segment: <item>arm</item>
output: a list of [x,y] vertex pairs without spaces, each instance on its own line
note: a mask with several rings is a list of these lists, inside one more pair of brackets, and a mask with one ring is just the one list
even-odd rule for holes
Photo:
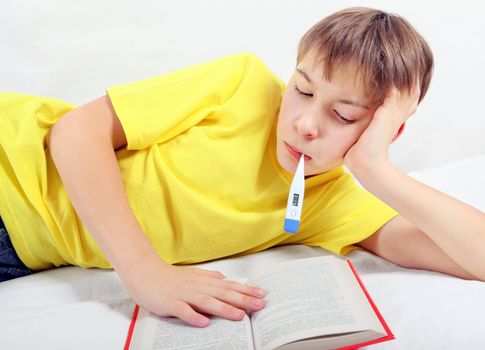
[[163,316],[176,316],[194,326],[206,326],[209,320],[198,311],[235,320],[243,319],[243,310],[256,310],[261,307],[254,307],[252,302],[262,297],[255,288],[223,280],[223,275],[217,272],[169,265],[160,258],[144,234],[133,213],[127,198],[114,150],[126,145],[126,136],[108,97],[104,96],[80,107],[68,113],[52,127],[47,137],[47,143],[57,169],[72,203],[82,221],[101,248],[131,295],[136,302],[151,311]]
[[398,215],[383,226],[376,232],[366,239],[358,243],[358,245],[394,263],[406,268],[430,270],[467,279],[477,279],[458,265],[428,236],[420,230],[412,223],[401,215]]
[[400,125],[415,111],[419,94],[415,92],[409,95],[393,90],[381,106],[377,109],[369,126],[358,141],[349,151],[346,156],[346,161],[350,169],[364,187],[400,213],[402,217],[395,218],[375,234],[361,243],[362,246],[388,259],[404,266],[434,270],[466,278],[485,280],[485,256],[482,251],[485,244],[485,213],[417,181],[393,166],[388,160],[387,149]]

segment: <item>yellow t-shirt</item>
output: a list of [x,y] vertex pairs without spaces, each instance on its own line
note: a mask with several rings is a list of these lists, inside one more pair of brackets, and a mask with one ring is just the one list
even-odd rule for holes
[[[130,204],[141,226],[161,257],[170,263],[194,263],[232,255],[259,251],[275,245],[297,243],[319,246],[343,255],[351,249],[353,244],[369,236],[397,213],[359,187],[341,168],[307,179],[300,231],[292,236],[283,231],[287,198],[292,176],[279,166],[275,153],[275,132],[278,113],[285,86],[256,56],[243,53],[186,68],[166,75],[128,84],[111,87],[107,91],[127,136],[127,148],[116,152]],[[48,154],[43,156],[39,150],[37,157],[44,159],[36,166],[29,166],[28,172],[33,172],[29,187],[24,188],[14,180],[0,183],[0,211],[19,256],[29,267],[40,268],[63,264],[108,267],[108,262],[80,221],[69,202]],[[4,150],[1,157],[2,168],[12,168],[13,164],[26,163],[27,154],[13,158]],[[11,197],[24,197],[14,205],[7,204]],[[42,145],[45,134],[43,128],[36,142]],[[11,177],[20,180],[15,171],[10,171]],[[39,133],[40,123],[30,131]],[[45,126],[50,126],[57,117],[52,117]],[[34,221],[32,212],[43,219]],[[60,109],[50,113],[60,115]]]

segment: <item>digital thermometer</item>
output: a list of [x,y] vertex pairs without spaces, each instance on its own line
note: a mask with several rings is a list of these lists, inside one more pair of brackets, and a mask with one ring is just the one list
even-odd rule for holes
[[298,231],[302,209],[305,188],[304,167],[304,155],[302,154],[299,161],[290,189],[287,205],[284,227],[285,232],[291,233],[295,233]]

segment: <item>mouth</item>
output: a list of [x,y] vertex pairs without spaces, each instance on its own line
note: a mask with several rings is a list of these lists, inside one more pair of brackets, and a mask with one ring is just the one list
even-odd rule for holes
[[285,146],[287,149],[288,154],[294,159],[297,161],[299,161],[301,157],[301,155],[304,155],[304,160],[307,161],[311,160],[313,158],[303,153],[297,149],[288,144],[289,143],[284,142]]

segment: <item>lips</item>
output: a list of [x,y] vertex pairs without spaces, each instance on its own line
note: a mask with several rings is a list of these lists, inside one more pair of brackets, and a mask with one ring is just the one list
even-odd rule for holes
[[302,152],[288,144],[289,143],[284,142],[285,145],[290,156],[296,160],[297,161],[299,161],[301,157],[302,153],[303,154],[304,156],[305,161],[308,161],[312,159],[311,157],[305,154],[304,154]]

